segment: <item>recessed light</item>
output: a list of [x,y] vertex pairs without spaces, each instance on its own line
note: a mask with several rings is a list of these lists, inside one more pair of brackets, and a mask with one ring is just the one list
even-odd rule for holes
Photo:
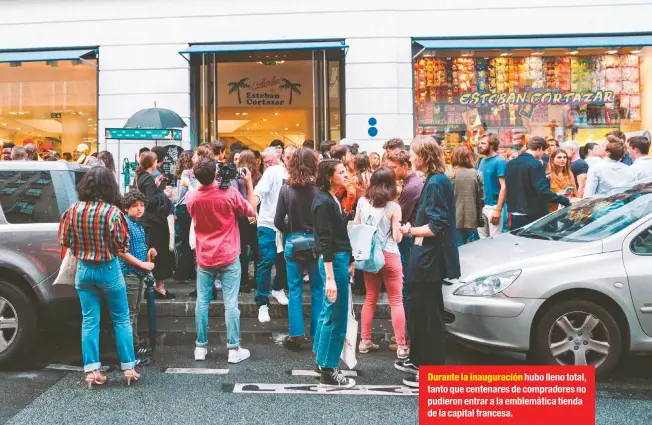
[[611,55],[613,54],[617,54],[618,52],[618,50],[616,49],[609,49],[611,50],[607,50],[606,53]]
[[255,127],[259,124],[256,123],[252,125],[254,126]]
[[262,121],[265,122],[268,120],[264,118],[263,117]]
[[575,55],[579,54],[579,50],[577,49],[571,49],[569,53],[571,55]]
[[298,126],[296,127],[298,127],[301,125],[298,123],[294,125]]
[[502,57],[511,56],[512,54],[512,52],[505,50],[500,53],[501,58]]
[[16,130],[21,130],[21,128],[16,128]]
[[236,112],[235,114],[236,116],[240,116],[242,114],[240,112]]
[[3,126],[7,126],[7,123],[2,123]]
[[91,119],[89,116],[88,121],[92,121],[92,117]]
[[284,131],[288,131],[289,129],[288,128],[284,128]]
[[462,50],[461,53],[461,57],[469,57],[474,55],[474,51],[470,50]]
[[280,114],[278,112],[274,112],[274,115],[277,116]]
[[631,50],[631,52],[629,53],[635,54],[639,54],[643,51],[642,50],[637,48],[638,49]]
[[242,115],[245,116],[249,114],[247,112],[243,112]]

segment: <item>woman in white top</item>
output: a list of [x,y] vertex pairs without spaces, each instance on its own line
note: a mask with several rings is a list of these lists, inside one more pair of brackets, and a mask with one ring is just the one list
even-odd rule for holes
[[397,358],[402,359],[408,358],[409,350],[406,344],[406,324],[402,298],[403,282],[403,273],[401,260],[398,244],[403,239],[400,231],[401,207],[394,201],[397,197],[396,177],[392,169],[383,167],[375,171],[371,176],[369,188],[365,197],[360,198],[356,212],[355,223],[362,223],[377,226],[383,248],[385,263],[382,269],[377,273],[364,273],[366,296],[361,316],[361,341],[359,345],[359,353],[366,353],[378,349],[378,345],[373,344],[371,340],[372,322],[381,286],[381,278],[385,285],[391,310],[391,317],[397,344]]

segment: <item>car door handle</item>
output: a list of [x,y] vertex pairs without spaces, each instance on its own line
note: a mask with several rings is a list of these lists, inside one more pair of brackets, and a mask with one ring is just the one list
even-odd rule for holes
[[644,306],[639,310],[643,313],[652,313],[652,306]]

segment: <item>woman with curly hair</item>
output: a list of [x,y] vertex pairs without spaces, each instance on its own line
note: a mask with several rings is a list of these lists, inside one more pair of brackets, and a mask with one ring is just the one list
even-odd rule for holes
[[107,168],[99,166],[88,169],[78,187],[78,196],[80,201],[72,205],[61,217],[58,237],[60,245],[68,249],[78,261],[75,285],[80,300],[82,312],[82,355],[86,382],[89,387],[106,384],[107,378],[100,371],[101,366],[99,345],[100,337],[100,322],[102,299],[106,301],[113,324],[117,349],[124,376],[128,383],[140,380],[140,375],[135,371],[136,363],[125,281],[120,266],[118,258],[128,253],[130,245],[130,235],[127,220],[120,209],[121,197],[116,179]]
[[286,236],[284,255],[286,261],[287,277],[289,292],[288,316],[289,320],[289,336],[285,339],[284,344],[287,349],[296,351],[300,349],[299,338],[304,337],[303,303],[302,299],[303,285],[303,270],[307,269],[310,281],[311,293],[311,304],[310,337],[314,336],[323,303],[324,289],[323,282],[319,273],[318,262],[313,249],[306,250],[306,244],[311,244],[314,248],[313,223],[313,215],[308,207],[319,194],[319,190],[315,184],[318,162],[318,154],[310,148],[301,148],[294,153],[289,162],[288,167],[289,175],[285,185],[280,190],[274,222],[275,227]]
[[[557,149],[550,155],[549,164],[550,175],[549,173],[550,189],[554,192],[564,196],[573,198],[577,197],[577,188],[574,176],[570,168],[570,163],[568,155],[566,151],[562,149]],[[555,203],[551,203],[548,207],[549,212],[553,212],[559,210],[559,204]]]
[[421,171],[427,178],[417,203],[414,223],[406,223],[401,229],[403,235],[414,237],[414,245],[411,251],[406,272],[409,280],[408,291],[409,307],[408,332],[411,339],[410,358],[395,362],[395,368],[410,375],[403,380],[404,385],[419,388],[419,366],[436,365],[444,365],[446,356],[444,334],[445,336],[443,297],[442,290],[443,280],[460,277],[459,256],[454,234],[456,223],[455,196],[451,180],[445,175],[446,167],[443,150],[433,137],[418,136],[410,145],[410,159],[415,171]]

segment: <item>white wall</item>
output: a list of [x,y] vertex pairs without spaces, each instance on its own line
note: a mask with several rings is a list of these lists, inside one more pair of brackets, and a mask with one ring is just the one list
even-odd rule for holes
[[[188,63],[176,53],[190,43],[259,40],[281,40],[345,38],[350,47],[346,60],[346,136],[357,141],[368,150],[376,150],[390,137],[412,138],[414,129],[412,100],[411,37],[593,33],[652,31],[652,5],[644,0],[592,0],[456,0],[413,0],[406,2],[391,0],[231,0],[58,0],[0,1],[0,45],[2,49],[90,46],[100,46],[99,117],[98,129],[101,147],[103,128],[122,126],[128,117],[137,110],[154,104],[175,110],[187,121],[190,115]],[[372,138],[367,134],[369,117],[377,118],[378,136]],[[187,143],[190,132],[186,129],[183,140]],[[115,153],[115,145],[108,145]]]

